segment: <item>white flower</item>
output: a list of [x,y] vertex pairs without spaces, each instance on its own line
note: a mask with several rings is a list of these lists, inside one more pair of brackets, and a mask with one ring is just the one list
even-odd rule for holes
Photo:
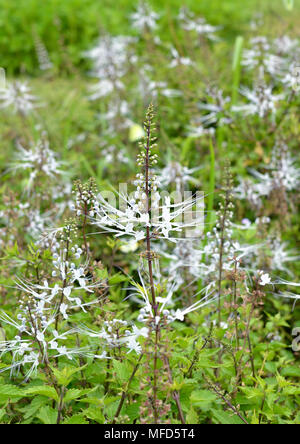
[[244,49],[243,54],[242,63],[246,68],[251,69],[258,68],[269,73],[274,76],[280,74],[284,68],[285,60],[281,57],[270,52],[271,51],[271,47],[266,37],[256,37],[251,39],[251,49]]
[[135,13],[131,14],[130,19],[131,17],[131,22],[133,27],[142,32],[146,29],[152,30],[156,29],[157,25],[157,20],[159,19],[159,15],[153,11],[145,1],[140,1],[138,5],[137,9]]
[[126,338],[126,344],[129,350],[128,349],[128,353],[134,351],[138,354],[140,354],[142,349],[141,345],[138,343],[135,336],[128,336],[130,337]]
[[28,86],[25,82],[16,81],[7,84],[5,88],[0,88],[0,108],[6,108],[12,106],[14,112],[17,113],[18,112],[24,115],[28,115],[38,106],[37,99],[31,92],[30,88]]
[[198,121],[206,127],[209,127],[210,125],[217,124],[221,126],[231,123],[231,119],[228,113],[229,109],[229,105],[231,100],[229,96],[224,96],[223,90],[215,88],[207,90],[207,102],[202,102],[198,103],[197,107],[202,111],[208,112],[204,115],[199,117]]
[[17,170],[27,170],[31,171],[27,187],[31,188],[38,173],[41,173],[51,178],[61,174],[62,172],[60,168],[62,164],[57,159],[57,154],[50,149],[49,142],[43,138],[26,149],[17,141],[17,152],[14,157],[15,157],[14,161],[11,163],[10,170],[16,171]]
[[64,319],[68,319],[67,308],[68,310],[68,305],[64,303],[62,303],[60,307],[60,313],[63,315]]
[[146,327],[143,327],[140,329],[135,325],[134,324],[132,328],[133,332],[137,339],[140,336],[147,338],[149,331],[150,330]]
[[190,31],[195,31],[199,35],[204,36],[211,40],[217,40],[215,33],[221,28],[214,26],[210,25],[204,18],[195,18],[195,16],[189,9],[185,8],[181,8],[179,15],[179,19],[183,22],[183,29]]
[[190,182],[194,185],[198,185],[199,181],[193,177],[193,173],[199,170],[202,167],[189,168],[185,166],[178,162],[169,162],[162,170],[157,172],[158,182],[163,186],[167,186],[172,184],[176,184],[176,189],[179,193],[184,189],[185,185]]
[[290,154],[288,146],[283,143],[274,145],[271,163],[268,165],[264,165],[265,173],[261,173],[251,168],[250,171],[256,180],[255,182],[248,179],[247,180],[241,179],[240,184],[235,190],[235,195],[241,199],[247,199],[254,207],[261,208],[263,202],[262,197],[266,197],[270,195],[272,191],[283,188],[287,191],[297,190],[300,183],[300,170],[296,164],[296,160]]
[[260,273],[260,278],[259,285],[264,286],[265,286],[271,283],[271,279],[268,273],[266,273],[260,272],[259,275]]
[[174,204],[170,204],[170,199],[166,197],[164,203],[159,209],[151,220],[149,220],[149,215],[145,213],[145,207],[144,196],[138,193],[137,197],[141,197],[141,200],[130,199],[125,196],[119,195],[120,199],[126,203],[127,209],[119,209],[109,203],[100,194],[98,205],[95,209],[96,218],[94,220],[94,224],[105,231],[113,233],[118,237],[125,236],[130,236],[134,237],[136,242],[145,238],[145,228],[149,227],[151,231],[156,233],[156,237],[162,237],[169,238],[171,232],[180,233],[186,228],[191,229],[198,227],[203,221],[196,218],[191,220],[187,217],[188,221],[181,222],[177,220],[184,218],[184,215],[189,213],[195,205],[199,205],[204,196],[187,199],[186,201]]
[[98,79],[98,83],[95,84],[90,88],[92,93],[90,97],[91,100],[96,100],[109,94],[116,90],[122,90],[124,87],[123,83],[121,79],[126,73],[130,63],[134,63],[134,58],[129,56],[129,45],[135,40],[131,37],[117,36],[116,37],[106,35],[99,38],[97,46],[90,50],[84,53],[84,55],[93,61],[93,69],[91,74]]
[[169,66],[172,68],[182,65],[185,66],[189,66],[193,65],[193,63],[191,59],[187,57],[181,57],[178,52],[173,46],[171,49],[172,61]]
[[257,114],[261,119],[269,114],[275,114],[277,109],[276,107],[277,103],[285,97],[281,94],[275,95],[272,92],[272,87],[264,85],[259,86],[254,88],[252,91],[248,88],[243,87],[240,91],[242,95],[248,99],[249,103],[242,105],[237,105],[232,107],[232,112],[242,112],[246,115],[253,115]]
[[100,79],[98,82],[90,87],[91,94],[89,97],[90,100],[97,100],[110,94],[116,89],[120,90],[124,88],[124,87],[123,83],[119,80],[113,81],[109,79]]

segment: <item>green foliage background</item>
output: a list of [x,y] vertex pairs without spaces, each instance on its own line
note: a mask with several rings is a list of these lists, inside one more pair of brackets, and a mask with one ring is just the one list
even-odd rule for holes
[[[0,21],[1,37],[0,42],[1,66],[7,70],[8,75],[23,73],[33,75],[37,73],[37,62],[34,41],[34,37],[38,36],[46,43],[52,61],[61,73],[68,71],[66,64],[66,58],[75,66],[79,68],[86,68],[86,63],[82,56],[82,52],[89,48],[93,39],[97,38],[100,31],[108,31],[113,34],[130,34],[128,23],[128,16],[133,12],[136,5],[136,0],[42,0],[0,0]],[[152,0],[148,2],[158,11],[162,12],[163,16],[161,22],[162,34],[166,39],[170,38],[170,22],[172,13],[183,6],[187,6],[196,13],[204,15],[209,22],[223,27],[222,37],[232,41],[237,35],[241,33],[255,12],[261,12],[268,11],[268,20],[283,20],[286,15],[292,15],[285,8],[282,0],[184,0]],[[299,2],[296,0],[293,12],[293,20],[297,21],[300,11]],[[62,54],[62,46],[66,52]]]

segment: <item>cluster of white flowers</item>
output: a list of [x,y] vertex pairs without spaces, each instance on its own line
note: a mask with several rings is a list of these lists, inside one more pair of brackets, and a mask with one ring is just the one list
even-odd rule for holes
[[[89,294],[93,295],[94,291],[103,286],[103,282],[92,282],[88,274],[87,265],[81,263],[82,249],[77,245],[73,245],[70,236],[71,227],[66,226],[48,235],[48,246],[52,251],[53,260],[52,262],[53,268],[51,281],[46,279],[42,282],[35,284],[25,279],[19,278],[16,282],[16,288],[23,295],[19,303],[16,321],[4,312],[0,313],[0,321],[14,327],[18,332],[14,339],[0,342],[0,355],[7,353],[12,353],[12,364],[0,371],[11,369],[11,374],[18,374],[22,368],[28,370],[24,378],[28,379],[38,366],[49,361],[49,357],[54,358],[62,356],[72,359],[78,356],[92,356],[96,358],[104,358],[103,354],[99,356],[91,351],[91,347],[66,347],[63,342],[70,338],[76,345],[76,337],[77,327],[64,331],[62,326],[58,321],[60,316],[65,320],[69,320],[69,316],[75,311],[80,309],[86,312],[86,307],[96,303],[98,298],[84,300]],[[66,239],[59,237],[68,233]],[[57,331],[58,326],[63,331]]]
[[272,49],[271,45],[266,37],[255,37],[250,40],[251,48],[243,51],[242,65],[249,69],[259,68],[272,75],[275,76],[281,73],[284,67],[284,62],[285,62],[283,58],[270,52]]
[[110,94],[116,90],[122,90],[124,87],[122,79],[124,75],[125,75],[130,64],[136,62],[136,57],[129,54],[129,47],[135,40],[131,37],[106,35],[99,38],[97,46],[90,50],[85,52],[85,56],[91,59],[93,63],[92,75],[99,81],[91,87],[92,94],[90,97],[91,100],[96,100]]
[[7,83],[4,87],[0,89],[0,108],[7,108],[12,107],[14,113],[19,113],[25,116],[29,114],[36,108],[40,105],[36,96],[33,95],[30,88],[26,82],[16,81]]
[[52,178],[56,175],[62,174],[61,167],[62,163],[57,160],[57,154],[51,150],[47,139],[43,138],[32,144],[30,148],[26,149],[17,141],[17,151],[14,156],[15,158],[9,169],[14,171],[21,170],[30,170],[30,175],[29,180],[27,185],[28,189],[32,187],[37,176],[41,173],[46,176]]
[[270,75],[275,83],[279,81],[283,85],[294,90],[299,88],[300,45],[299,39],[292,39],[288,36],[285,35],[272,41],[263,36],[255,37],[250,40],[251,49],[244,49],[242,61],[242,65],[251,70],[257,69],[260,76]]
[[110,137],[114,135],[116,131],[120,131],[120,130],[129,128],[133,123],[130,117],[131,111],[128,102],[124,100],[119,100],[116,98],[110,100],[108,104],[107,111],[99,115],[100,120],[103,120],[107,125],[106,134]]
[[260,270],[258,271],[259,279],[259,285],[264,286],[271,284],[271,278],[269,274],[264,272],[265,271]]
[[39,64],[40,70],[45,71],[49,70],[53,67],[53,63],[50,61],[49,54],[45,45],[41,39],[37,36],[36,35],[35,42],[36,52]]
[[112,144],[104,148],[101,151],[105,164],[110,165],[117,161],[119,165],[120,164],[128,164],[130,160],[129,159],[128,155],[125,149],[121,147],[119,148],[115,145]]
[[206,111],[207,113],[199,118],[200,122],[206,127],[217,123],[219,127],[230,123],[231,119],[228,113],[229,109],[228,105],[231,100],[229,96],[224,96],[223,90],[215,88],[207,90],[207,103],[201,102],[196,105],[202,111]]
[[111,321],[104,321],[102,329],[99,331],[95,331],[90,329],[84,328],[80,330],[92,338],[98,338],[103,342],[103,346],[105,350],[102,355],[104,357],[108,356],[108,351],[119,348],[124,347],[127,349],[127,354],[133,351],[140,355],[142,348],[138,340],[140,336],[146,338],[148,335],[148,328],[146,327],[139,328],[134,324],[131,325],[126,321],[116,318]]
[[217,40],[217,36],[215,34],[221,27],[211,25],[202,17],[195,17],[195,14],[187,8],[181,8],[178,18],[182,23],[183,28],[188,31],[194,31],[200,36],[204,36],[211,40]]
[[296,160],[291,156],[290,151],[287,145],[283,143],[279,143],[274,146],[272,154],[272,160],[270,164],[263,167],[267,170],[264,174],[252,169],[250,171],[256,180],[256,181],[248,179],[240,179],[240,184],[235,190],[235,195],[240,199],[248,200],[253,207],[261,208],[263,202],[263,198],[269,196],[271,192],[277,189],[283,188],[287,191],[297,190],[300,182],[300,168],[297,167]]
[[135,12],[131,14],[130,18],[132,27],[137,29],[138,31],[142,32],[146,30],[153,30],[157,28],[157,22],[160,17],[157,13],[150,8],[149,4],[145,1],[140,1]]
[[145,68],[147,67],[143,67],[140,71],[139,80],[138,90],[141,96],[147,101],[155,99],[160,95],[169,98],[174,98],[179,97],[183,94],[179,90],[168,87],[168,83],[165,81],[158,81],[152,80],[149,76],[149,71],[152,71]]
[[237,105],[232,106],[232,111],[235,112],[244,113],[244,115],[257,115],[261,118],[263,118],[270,114],[273,115],[277,112],[277,106],[278,102],[284,99],[284,94],[273,94],[273,88],[263,83],[259,83],[261,84],[254,86],[253,91],[246,87],[242,87],[240,91],[243,96],[247,99],[249,103],[245,104]]
[[300,256],[296,255],[295,252],[288,249],[288,244],[285,242],[281,242],[280,238],[276,238],[270,241],[270,251],[271,257],[270,270],[283,271],[292,276],[292,274],[287,264],[293,263],[300,260]]
[[192,198],[177,204],[171,204],[170,196],[165,197],[163,204],[158,207],[159,198],[159,194],[153,196],[153,208],[155,205],[157,210],[150,221],[148,212],[145,211],[145,198],[144,193],[138,190],[136,195],[132,197],[119,195],[122,208],[125,204],[126,209],[118,209],[103,198],[100,193],[98,205],[97,203],[94,208],[96,217],[94,223],[97,226],[102,230],[113,233],[118,237],[122,236],[133,237],[135,241],[145,240],[145,228],[150,227],[155,238],[169,238],[176,242],[175,233],[179,234],[185,229],[191,229],[199,225],[203,221],[195,220],[181,221],[185,214],[190,214],[195,205],[199,205],[199,200]]
[[[214,298],[209,295],[206,295],[191,305],[184,308],[178,308],[174,309],[175,301],[174,293],[179,289],[180,283],[175,282],[167,289],[165,297],[159,296],[156,298],[157,308],[154,312],[153,306],[150,300],[149,290],[144,279],[143,274],[139,269],[139,277],[140,283],[132,282],[133,286],[131,296],[130,296],[132,300],[141,305],[141,307],[137,321],[148,325],[151,329],[155,329],[156,326],[163,322],[171,323],[175,321],[183,321],[186,315],[199,309],[213,302]],[[156,279],[160,281],[156,283],[157,289],[161,283],[162,279],[158,264],[157,263],[154,272]],[[174,276],[168,275],[168,281]]]
[[293,158],[290,152],[288,145],[282,142],[275,144],[272,154],[272,158],[270,166],[270,173],[273,179],[275,188],[278,188],[282,186],[288,191],[297,190],[299,186],[300,182],[300,169],[297,165],[297,159]]
[[157,172],[158,183],[163,187],[167,187],[171,185],[175,185],[177,191],[181,192],[186,189],[186,184],[191,183],[194,185],[199,185],[199,181],[192,175],[201,168],[198,167],[194,168],[189,168],[183,165],[179,162],[175,162],[170,161],[164,168]]
[[171,50],[172,60],[169,66],[172,68],[179,66],[189,66],[193,65],[193,63],[191,59],[187,57],[182,57],[174,47],[172,47]]
[[[167,271],[170,278],[170,283],[171,281],[173,286],[175,282],[175,290],[179,289],[183,285],[185,281],[187,271],[191,279],[196,278],[198,281],[199,275],[199,267],[202,261],[204,252],[197,243],[191,240],[187,239],[183,239],[178,241],[174,248],[171,252],[166,251],[160,248],[159,253],[166,258],[169,259],[169,263]],[[189,282],[190,285],[193,282]]]
[[189,131],[189,136],[194,137],[201,137],[206,134],[213,135],[215,132],[215,126],[221,127],[229,124],[232,122],[232,118],[230,114],[231,108],[231,100],[229,96],[224,96],[223,90],[216,88],[208,88],[206,96],[206,101],[197,103],[197,108],[201,111],[201,115],[194,116],[188,129]]

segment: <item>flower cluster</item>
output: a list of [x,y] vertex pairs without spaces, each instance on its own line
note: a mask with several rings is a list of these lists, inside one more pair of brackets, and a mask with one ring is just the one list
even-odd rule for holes
[[21,115],[26,116],[33,112],[34,109],[40,106],[37,97],[33,95],[30,88],[26,82],[17,81],[13,82],[10,82],[4,87],[0,89],[0,108],[7,108],[12,107],[14,113],[18,113]]
[[193,12],[186,8],[181,8],[179,15],[179,19],[182,23],[183,28],[188,31],[192,31],[196,32],[199,36],[203,36],[211,40],[216,40],[217,38],[215,34],[221,27],[214,26],[210,24],[202,17],[196,18]]
[[10,170],[16,171],[21,170],[30,171],[30,174],[27,187],[28,189],[32,188],[35,181],[38,175],[42,174],[47,177],[52,178],[57,175],[62,175],[61,165],[63,164],[57,160],[57,154],[50,149],[49,141],[44,137],[26,149],[20,144],[22,143],[17,142],[17,150],[14,162],[10,165]]
[[296,160],[291,156],[290,151],[287,145],[283,143],[277,143],[273,149],[271,161],[269,165],[265,166],[266,172],[262,173],[253,169],[250,170],[255,180],[240,180],[240,184],[235,190],[235,194],[238,198],[248,200],[254,208],[261,208],[263,204],[263,198],[270,196],[271,193],[282,188],[288,192],[298,189],[300,178],[300,170],[296,164]]
[[90,98],[91,100],[95,100],[111,94],[114,90],[122,90],[124,87],[122,80],[122,78],[128,70],[128,61],[135,62],[135,57],[130,57],[128,51],[129,45],[133,42],[133,38],[121,36],[114,37],[107,35],[99,38],[98,45],[84,54],[93,61],[93,66],[92,75],[98,79],[98,83],[97,83],[91,87],[92,94]]
[[132,27],[137,29],[138,31],[142,32],[146,30],[152,30],[156,29],[158,20],[160,16],[154,11],[150,7],[148,3],[144,1],[140,1],[137,8],[135,12],[131,14],[130,18]]

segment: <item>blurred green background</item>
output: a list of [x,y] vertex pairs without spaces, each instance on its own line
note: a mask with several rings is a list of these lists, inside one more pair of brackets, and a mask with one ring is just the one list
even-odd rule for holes
[[[1,66],[6,69],[8,75],[17,74],[35,75],[39,72],[35,47],[36,38],[41,39],[49,52],[51,60],[60,74],[69,74],[79,68],[86,69],[86,62],[82,53],[89,48],[99,34],[108,31],[112,34],[133,34],[134,32],[129,26],[129,16],[135,9],[137,5],[137,0],[0,0],[0,22],[1,36],[0,40]],[[229,40],[244,32],[250,20],[257,15],[267,12],[265,22],[266,34],[272,25],[274,34],[274,27],[286,26],[285,16],[289,14],[289,26],[299,23],[300,13],[299,1],[281,0],[150,0],[149,4],[158,12],[162,14],[162,18],[160,22],[160,35],[169,41],[172,30],[172,22],[180,7],[187,6],[197,14],[204,15],[208,22],[224,27],[221,32],[222,37]],[[293,14],[290,13],[288,6],[293,4]]]

